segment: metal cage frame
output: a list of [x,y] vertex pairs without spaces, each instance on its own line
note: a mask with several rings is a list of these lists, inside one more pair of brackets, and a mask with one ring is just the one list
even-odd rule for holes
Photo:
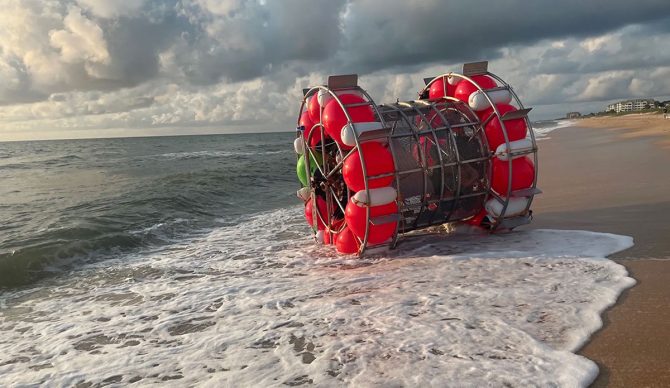
[[[456,98],[445,96],[435,100],[423,99],[381,105],[377,105],[367,92],[358,85],[358,75],[329,76],[327,84],[304,89],[302,102],[298,117],[296,136],[302,139],[305,173],[309,180],[310,197],[312,201],[312,229],[316,239],[319,221],[327,226],[325,231],[333,241],[333,234],[341,232],[346,226],[345,221],[335,230],[331,230],[335,205],[343,213],[353,193],[347,187],[344,199],[340,200],[329,182],[340,174],[345,160],[355,152],[359,153],[366,195],[370,202],[370,179],[394,176],[393,186],[401,196],[401,175],[418,172],[423,172],[423,187],[419,215],[436,203],[441,204],[449,199],[452,203],[447,216],[433,223],[435,212],[431,212],[428,224],[418,225],[418,215],[413,224],[408,226],[403,211],[406,205],[397,198],[398,213],[380,217],[370,218],[370,205],[366,206],[366,222],[365,233],[362,239],[356,237],[360,245],[358,254],[362,255],[368,247],[370,226],[396,222],[396,227],[390,242],[373,245],[377,246],[390,245],[392,249],[397,246],[400,234],[434,225],[473,218],[449,219],[455,212],[460,201],[468,197],[483,196],[481,208],[492,197],[503,207],[500,215],[491,218],[489,230],[510,229],[529,223],[532,218],[531,204],[535,195],[541,193],[537,186],[538,169],[537,144],[528,113],[531,109],[525,108],[511,86],[498,76],[488,71],[488,62],[464,63],[462,73],[451,72],[424,79],[426,86],[419,92],[419,96],[425,95],[433,83],[442,81],[445,92],[448,77],[456,77],[471,82],[485,97],[494,112],[482,121],[469,106]],[[307,108],[309,98],[319,98],[319,93],[327,95],[339,104],[347,119],[347,123],[353,130],[355,145],[348,151],[344,149],[334,140],[320,142],[319,149],[314,150],[308,145],[318,129],[321,139],[327,139],[323,122],[323,106],[320,107],[319,121],[310,129],[300,126],[300,118]],[[507,193],[497,193],[491,189],[494,151],[490,151],[484,128],[494,117],[499,120],[505,142],[508,167]],[[418,147],[419,168],[414,170],[398,171],[398,154],[394,147],[394,138],[412,137],[419,144],[419,136],[427,135],[438,148],[439,165],[429,167],[422,146]],[[393,173],[372,176],[368,176],[365,158],[360,147],[362,143],[371,140],[386,140],[395,166]],[[476,128],[484,142],[481,157],[469,160],[461,160],[457,144],[455,131],[462,127]],[[461,195],[463,165],[479,162],[487,164],[486,187],[480,192]],[[534,172],[532,187],[521,190],[512,191],[513,157],[533,154]],[[505,121],[523,118],[528,128],[526,138],[531,140],[532,148],[512,153]],[[360,134],[347,109],[357,106],[370,106],[380,127]],[[518,110],[501,114],[489,94],[498,90],[508,90]],[[429,170],[439,169],[441,173],[440,199],[435,200],[427,194],[427,177]],[[457,174],[455,179],[457,191],[453,197],[445,199],[445,168],[455,166]],[[438,131],[447,131],[450,140],[448,144],[455,156],[455,162],[445,163],[442,147],[438,139]],[[525,210],[518,215],[505,217],[512,197],[528,197]],[[476,75],[488,75],[500,85],[491,89],[483,89],[470,78]],[[451,125],[441,107],[447,107],[464,116],[468,121]],[[344,92],[357,92],[365,102],[350,104],[343,103],[338,95]],[[316,189],[324,190],[325,196],[327,219],[323,218],[317,206]],[[312,157],[316,160],[317,156],[314,151],[321,151],[321,164],[315,166],[322,178],[318,179],[311,172]],[[433,127],[424,112],[434,112],[444,125],[438,128]],[[330,167],[326,148],[332,148],[332,143],[337,147],[335,164]],[[410,125],[411,133],[396,133],[396,124],[401,120]],[[426,123],[427,131],[420,132],[417,125],[410,120],[409,116],[418,117],[421,123]],[[304,136],[305,130],[309,135],[309,139]]]

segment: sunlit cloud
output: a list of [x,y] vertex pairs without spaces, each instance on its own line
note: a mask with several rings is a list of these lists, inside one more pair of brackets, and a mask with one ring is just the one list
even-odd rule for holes
[[324,82],[328,74],[360,73],[360,82],[379,103],[415,98],[424,77],[459,70],[462,62],[489,59],[490,69],[511,83],[526,105],[536,106],[533,118],[553,118],[577,107],[592,111],[612,100],[630,97],[653,97],[670,95],[670,22],[665,1],[641,0],[633,6],[624,1],[612,1],[598,11],[598,18],[579,1],[539,2],[417,1],[390,2],[381,0],[339,1],[290,0],[279,2],[255,0],[158,0],[130,1],[74,0],[5,0],[0,19],[0,139],[38,133],[50,138],[71,130],[89,137],[108,134],[114,129],[137,134],[182,133],[198,133],[217,129],[221,132],[291,130],[304,87]]

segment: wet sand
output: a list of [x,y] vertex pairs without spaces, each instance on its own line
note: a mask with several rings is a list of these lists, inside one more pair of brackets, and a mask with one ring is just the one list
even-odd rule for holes
[[633,138],[640,137],[657,136],[657,144],[666,149],[670,149],[670,118],[666,119],[663,114],[657,113],[642,113],[638,114],[630,114],[622,116],[610,116],[589,118],[579,120],[578,126],[589,128],[608,128],[629,129],[621,134],[625,138]]
[[604,326],[579,353],[599,364],[600,374],[592,387],[670,387],[670,252],[670,151],[663,146],[670,138],[670,119],[666,128],[650,130],[645,118],[622,118],[583,120],[576,122],[580,127],[587,123],[591,128],[564,128],[549,134],[550,139],[539,141],[539,187],[545,192],[534,201],[535,218],[531,224],[533,228],[579,229],[623,234],[635,237],[635,246],[611,257],[624,266],[639,283],[623,293],[617,304],[608,310],[603,317]]

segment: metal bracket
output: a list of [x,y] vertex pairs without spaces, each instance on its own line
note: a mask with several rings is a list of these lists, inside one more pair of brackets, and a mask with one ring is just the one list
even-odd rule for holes
[[360,142],[377,139],[382,139],[388,137],[392,130],[391,128],[380,128],[380,129],[368,131],[359,134],[358,136],[359,142]]
[[497,91],[506,90],[510,90],[509,84],[505,86],[500,86],[488,89],[484,89],[484,92],[488,94],[489,93]]
[[531,218],[528,216],[516,216],[518,217],[514,217],[503,219],[504,220],[500,223],[499,227],[505,229],[511,229],[530,223]]
[[356,74],[350,74],[348,75],[333,75],[329,76],[327,84],[328,88],[335,90],[338,89],[350,88],[357,87],[358,75]]
[[400,220],[400,216],[398,214],[394,213],[395,214],[390,214],[382,216],[375,217],[371,217],[370,219],[370,223],[374,226],[386,224],[399,221]]
[[470,76],[484,74],[488,73],[488,61],[477,62],[467,63],[463,65],[463,69],[462,73],[466,76]]
[[527,109],[522,109],[514,111],[506,112],[508,113],[503,114],[502,119],[503,121],[515,119],[525,118],[532,109],[533,108],[525,108]]
[[528,196],[541,194],[542,192],[543,191],[538,188],[527,188],[529,189],[524,189],[520,190],[512,191],[510,195],[513,197],[528,197]]

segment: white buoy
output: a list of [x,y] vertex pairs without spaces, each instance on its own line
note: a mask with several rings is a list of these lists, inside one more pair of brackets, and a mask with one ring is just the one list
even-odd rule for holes
[[[478,90],[472,93],[471,93],[468,99],[468,106],[475,111],[481,111],[486,109],[491,106],[484,92]],[[502,90],[496,90],[486,93],[495,105],[502,104],[508,104],[513,99],[509,90],[504,89]]]
[[348,146],[352,147],[356,145],[356,133],[359,137],[363,133],[375,130],[381,129],[382,127],[380,122],[362,122],[349,124],[344,125],[341,130],[341,138],[343,143]]
[[309,187],[304,187],[300,189],[299,189],[296,194],[298,198],[299,198],[305,202],[309,200],[311,196],[311,192]]
[[[328,102],[330,102],[333,98],[332,94],[325,90],[321,89],[317,93],[317,98],[320,106],[325,108]],[[338,96],[345,94],[351,94],[359,96],[364,99],[365,99],[364,95],[357,90],[345,90],[341,91],[334,92]]]
[[462,78],[458,76],[450,74],[447,77],[447,81],[450,85],[454,86],[459,82],[463,79]]
[[[533,142],[529,139],[523,139],[515,141],[509,142],[509,151],[505,143],[501,144],[496,148],[495,155],[499,160],[505,161],[509,160],[510,154],[518,153],[523,152],[530,153],[533,148]],[[512,156],[512,159],[514,159],[525,156],[525,154],[518,155]]]
[[299,137],[294,140],[294,149],[296,153],[300,155],[304,154],[304,144],[303,139]]
[[370,189],[370,201],[368,201],[367,192],[364,190],[358,191],[353,197],[353,202],[359,206],[376,206],[385,205],[395,201],[397,197],[397,192],[395,188],[391,187],[384,187],[382,188]]
[[[525,197],[514,197],[509,199],[509,202],[506,210],[505,211],[505,217],[509,217],[518,215],[522,214],[525,210],[527,206],[529,198]],[[498,201],[497,199],[493,198],[486,202],[485,207],[487,213],[495,217],[499,217],[502,212],[503,208],[503,204]],[[503,196],[503,200],[505,199]]]
[[328,91],[321,89],[320,88],[317,94],[317,97],[319,104],[321,107],[325,107],[328,102],[332,99],[332,97]]

